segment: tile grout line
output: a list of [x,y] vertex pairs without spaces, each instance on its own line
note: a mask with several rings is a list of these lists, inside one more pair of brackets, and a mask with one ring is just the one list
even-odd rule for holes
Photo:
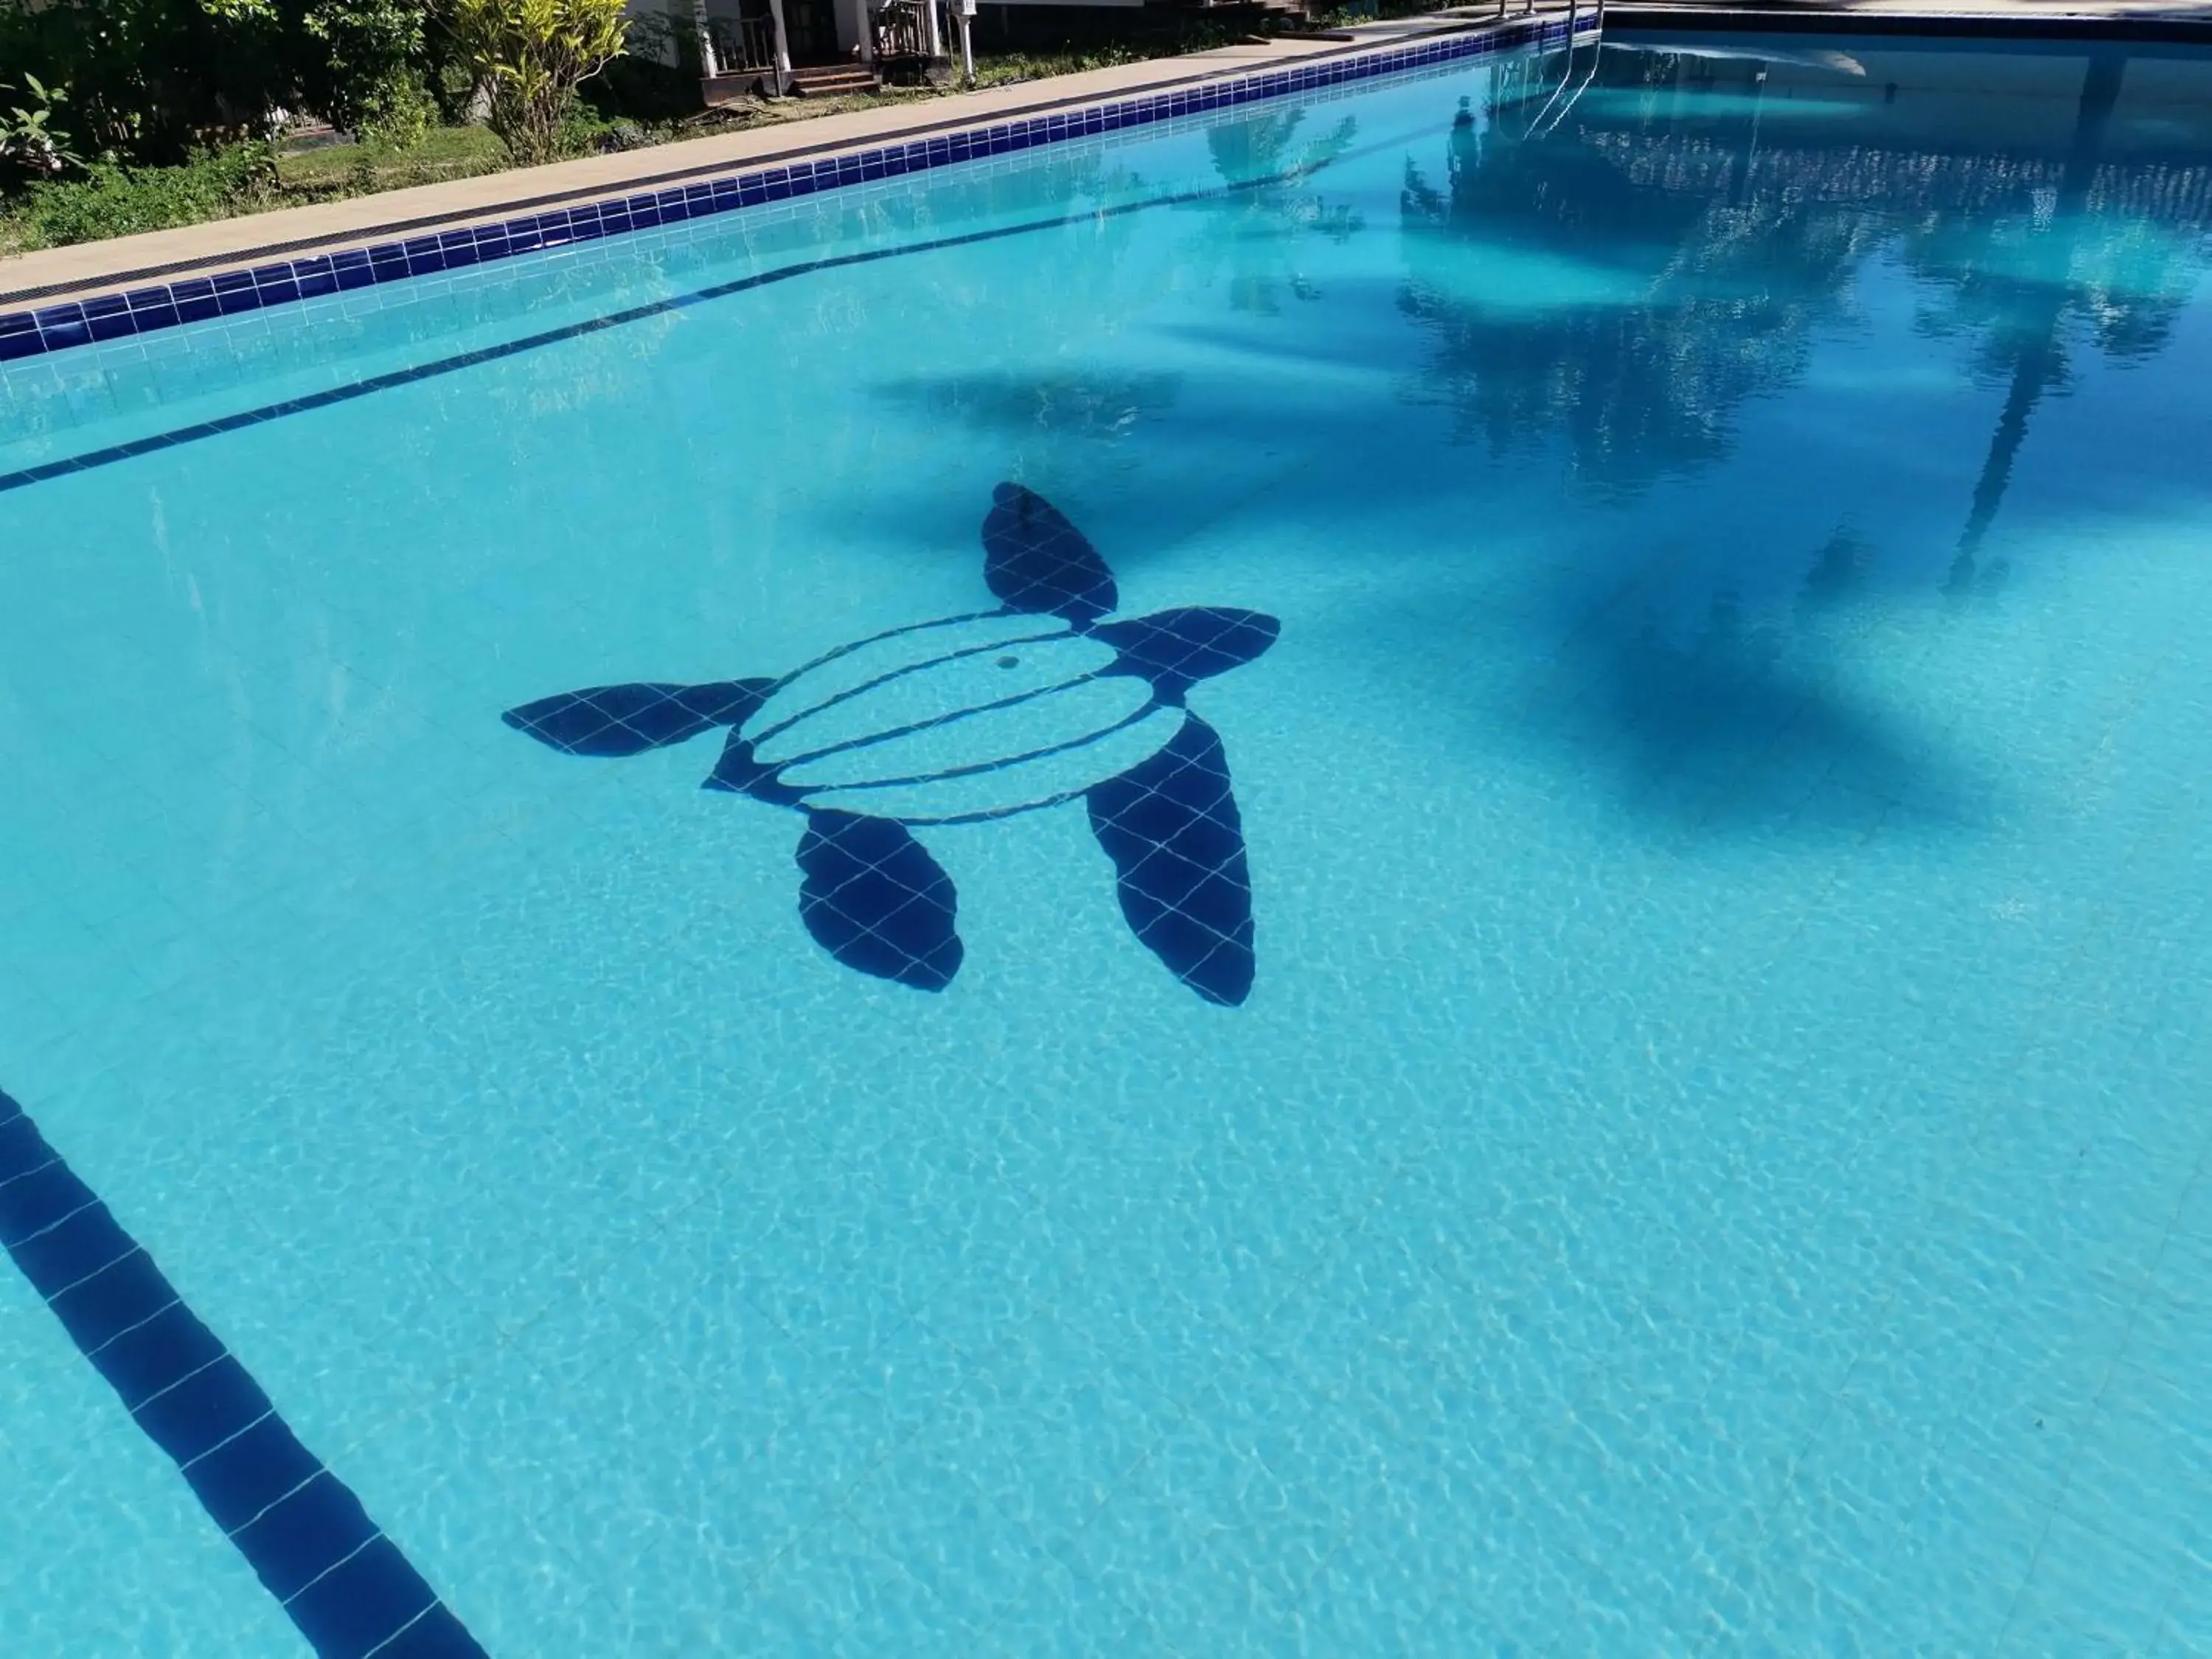
[[[1708,784],[1699,799],[1698,827],[1710,823],[1730,793],[1777,753],[1810,698],[1808,692],[1754,750],[1739,758],[1729,775]],[[1784,955],[1826,906],[1849,862],[1871,844],[1899,802],[1878,797],[1881,809],[1842,856],[1844,860],[1797,908],[1795,922],[1774,957]],[[1640,905],[1660,878],[1656,871],[1647,876],[1613,921],[1600,930],[1600,938],[1610,939],[1635,924]],[[1648,565],[1628,577],[1590,615],[1598,616],[1629,601],[1654,573]],[[1572,629],[1535,678],[1540,683],[1557,671],[1559,658],[1587,628],[1588,619]],[[1585,1369],[1573,1389],[1568,1406],[1571,1414],[1587,1399],[1599,1373]],[[1426,1270],[1445,1283],[1474,1290],[1437,1258],[1425,1259]],[[1657,561],[1660,576],[1668,575],[1680,556],[1668,554]],[[1602,1563],[1578,1550],[1577,1553],[1585,1565],[1602,1573]],[[1776,1504],[1786,1499],[1794,1476],[1795,1459]],[[1662,850],[1668,862],[1679,860],[1682,849],[1672,845]],[[1755,963],[1741,968],[1733,978],[1739,979],[1759,971]],[[1432,1601],[1429,1617],[1449,1598],[1449,1591]],[[1810,787],[1814,790],[1829,781],[1826,773]],[[1680,760],[1680,750],[1669,760],[1669,771]],[[1648,1309],[1656,1297],[1647,1296],[1640,1305]],[[1682,1266],[1680,1261],[1668,1262],[1669,1271]],[[1759,1536],[1765,1537],[1765,1523],[1761,1523]]]
[[[2204,1146],[2162,1235],[2158,1249],[2151,1260],[2144,1296],[2164,1296],[2154,1282],[2158,1269],[2163,1263],[2189,1206],[2191,1195],[2212,1176],[2212,1133],[2208,1133]],[[2185,1560],[2178,1564],[2161,1600],[2152,1638],[2154,1644],[2160,1631],[2172,1625],[2172,1607],[2186,1566]],[[2114,1370],[2131,1364],[2125,1351],[2133,1336],[2134,1322],[2131,1318],[2127,1339],[2123,1341]],[[2191,1552],[2188,1545],[2181,1545],[2179,1553],[2185,1558]],[[2163,1372],[2146,1371],[2149,1375],[2163,1378]],[[2136,1310],[2139,1314],[2142,1299],[2139,1296]],[[2095,1523],[2083,1522],[2100,1531]]]
[[[2069,1481],[2076,1450],[2068,1460],[2038,1530],[2036,1545],[2014,1589],[1990,1652],[2001,1653],[2020,1603],[2033,1577],[2034,1569]],[[2056,1005],[2069,986],[2062,976],[2048,978],[2032,995],[2039,1018],[2029,1025],[2036,1034],[2023,1039],[2018,1048],[2014,1064],[2036,1053],[2044,1042],[2039,1016]],[[1802,1452],[1791,1459],[1779,1492],[1760,1522],[1759,1534],[1763,1546],[1775,1522],[1792,1496],[1806,1456]],[[2082,921],[2068,958],[2085,947],[2091,938],[2111,930],[2111,919],[2101,908]],[[1820,1423],[1825,1425],[1864,1358],[1863,1351],[1852,1362],[1827,1401]],[[2142,701],[2142,688],[2162,667],[2174,648],[2170,640],[2154,667],[2137,681],[2128,719]],[[2091,1406],[2088,1420],[2094,1421],[2113,1372],[2121,1360],[2108,1361],[2104,1379]],[[1901,1277],[1891,1288],[1874,1317],[1877,1318],[1893,1305],[1904,1287]],[[1978,1152],[1987,1128],[1987,1121],[1972,1138],[1969,1146]],[[1944,1431],[1940,1443],[1947,1447],[1959,1420],[1954,1418]],[[1899,1275],[1911,1272],[1912,1251],[1897,1265]],[[1933,1212],[1946,1202],[1939,1197],[1929,1200],[1924,1209]],[[2130,1052],[2148,1038],[2148,1028],[2130,1045]],[[2139,845],[2130,851],[2130,866],[2140,852]],[[2124,1333],[2119,1351],[2124,1353],[2127,1333]],[[2134,1315],[2131,1309],[2128,1330],[2131,1332]]]
[[145,1435],[172,1461],[202,1505],[321,1659],[358,1659],[384,1650],[434,1659],[483,1659],[483,1650],[337,1476],[302,1445],[248,1371],[187,1305],[143,1247],[50,1145],[19,1102],[0,1091],[0,1244]]

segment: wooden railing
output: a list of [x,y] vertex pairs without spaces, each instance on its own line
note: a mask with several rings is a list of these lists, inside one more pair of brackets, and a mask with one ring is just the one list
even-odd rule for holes
[[875,55],[878,60],[927,58],[931,53],[924,0],[887,0],[886,3],[871,9],[870,15],[875,35]]
[[773,15],[735,19],[710,15],[707,23],[719,74],[724,75],[774,71],[776,60],[776,42]]

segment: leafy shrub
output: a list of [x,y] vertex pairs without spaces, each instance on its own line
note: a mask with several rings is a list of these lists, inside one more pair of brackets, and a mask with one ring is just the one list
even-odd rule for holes
[[68,96],[70,135],[88,155],[125,163],[173,163],[211,143],[267,137],[275,112],[305,107],[346,131],[420,131],[429,92],[440,88],[451,42],[428,26],[431,0],[0,0],[0,61],[13,81],[29,74]]
[[489,124],[516,161],[526,165],[550,160],[559,149],[563,125],[581,84],[600,72],[622,50],[628,33],[623,0],[451,0],[453,31],[465,57],[489,94]]
[[[83,164],[71,149],[70,134],[55,118],[66,96],[60,89],[46,87],[35,76],[26,74],[20,90],[0,82],[0,189],[23,180],[50,179]],[[14,101],[27,97],[28,103]]]
[[299,53],[302,94],[307,104],[338,128],[356,133],[375,132],[398,141],[419,137],[435,113],[423,83],[427,15],[422,0],[308,0],[300,17],[300,32],[310,48]]
[[137,161],[180,162],[194,148],[226,137],[265,136],[265,118],[289,82],[283,23],[273,0],[51,0],[37,5],[0,0],[0,59],[14,80],[27,73],[67,94],[70,136],[88,157]]
[[270,202],[275,185],[274,155],[266,143],[246,143],[221,151],[202,152],[180,166],[140,167],[106,163],[94,164],[82,179],[33,184],[26,193],[14,218],[11,238],[25,247],[55,246],[185,225],[251,210]]

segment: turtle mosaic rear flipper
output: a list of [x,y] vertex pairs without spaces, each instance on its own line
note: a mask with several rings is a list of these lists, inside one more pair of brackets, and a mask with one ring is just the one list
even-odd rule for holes
[[796,855],[804,876],[799,902],[801,918],[813,939],[841,964],[925,991],[943,990],[956,975],[965,952],[956,931],[957,893],[951,878],[903,825],[893,820],[832,811],[811,810]]
[[1093,833],[1116,867],[1120,905],[1133,933],[1184,983],[1215,1005],[1240,1006],[1250,994],[1255,969],[1250,885],[1245,846],[1222,744],[1212,727],[1191,714],[1167,746],[1129,770],[1091,789],[1086,799]]

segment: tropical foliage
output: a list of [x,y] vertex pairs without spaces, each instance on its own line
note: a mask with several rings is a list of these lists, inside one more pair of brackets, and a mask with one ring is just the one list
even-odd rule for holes
[[112,162],[94,163],[76,178],[34,184],[25,193],[8,229],[27,247],[60,246],[179,226],[249,211],[274,204],[274,161],[269,144],[252,141],[196,155],[179,165],[159,167],[125,166]]
[[49,88],[34,76],[25,75],[23,87],[15,89],[0,82],[0,100],[12,93],[26,101],[0,102],[0,180],[9,172],[36,179],[52,177],[82,163],[68,147],[64,131],[54,119],[66,96],[59,88]]
[[94,161],[180,162],[198,145],[265,134],[268,118],[291,92],[285,22],[272,0],[0,0],[0,63],[8,65],[8,79],[27,86],[30,77],[49,90],[47,130],[61,149]]
[[518,162],[528,164],[550,159],[557,150],[560,129],[581,84],[601,71],[623,49],[628,30],[623,0],[451,0],[451,26],[463,57],[489,97],[489,123]]
[[401,139],[419,137],[437,113],[425,83],[434,70],[429,56],[430,38],[423,0],[307,0],[299,20],[303,47],[297,64],[304,102],[340,130]]

